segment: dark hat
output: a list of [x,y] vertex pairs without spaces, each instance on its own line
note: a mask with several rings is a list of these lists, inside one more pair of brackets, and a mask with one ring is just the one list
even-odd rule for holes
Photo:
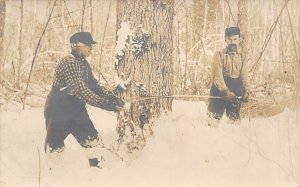
[[92,36],[91,36],[90,32],[78,32],[74,34],[70,37],[70,43],[76,43],[80,42],[86,44],[96,44],[97,42],[93,40]]
[[239,27],[228,27],[230,28],[226,28],[225,31],[225,37],[229,37],[235,35],[239,35],[240,37],[240,31]]

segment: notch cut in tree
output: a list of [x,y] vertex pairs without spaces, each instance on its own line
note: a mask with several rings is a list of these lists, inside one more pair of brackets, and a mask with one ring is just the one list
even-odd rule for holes
[[[130,1],[132,0],[117,0],[117,40],[116,70],[118,79],[129,82],[126,91],[121,94],[125,101],[132,101],[149,95],[154,96],[165,96],[173,94],[172,45],[172,33],[174,10],[173,8],[174,4],[174,0],[157,1],[145,0]],[[150,124],[152,119],[161,115],[163,111],[171,110],[172,106],[172,98],[158,98],[151,100],[142,100],[130,103],[127,111],[122,111],[118,116],[118,125],[117,130],[119,134],[119,143],[121,143],[128,137],[132,136],[131,142],[127,142],[128,152],[140,147],[139,142],[145,142],[144,132],[145,124]],[[152,133],[151,128],[147,132]]]

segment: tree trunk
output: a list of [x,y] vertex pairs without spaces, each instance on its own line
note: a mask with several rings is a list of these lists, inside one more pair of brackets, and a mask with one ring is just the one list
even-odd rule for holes
[[85,14],[86,4],[86,0],[81,1],[83,2],[82,7],[81,22],[81,32],[85,31],[84,30],[84,20]]
[[102,58],[105,38],[106,37],[106,33],[108,25],[108,23],[110,16],[112,3],[111,0],[110,0],[109,4],[109,8],[108,10],[106,19],[103,33],[100,47],[100,53],[98,63],[98,71],[99,71],[98,75],[98,79],[100,82],[101,75],[101,71],[103,71],[102,68]]
[[[61,35],[63,43],[67,43],[68,42],[67,35],[68,30],[66,26],[67,24],[65,17],[65,10],[66,8],[64,2],[63,4],[63,0],[60,1],[60,5],[59,9],[60,7],[61,23],[61,27],[63,27],[59,30],[62,30],[62,37]],[[66,54],[69,50],[69,49],[66,45],[62,45],[64,46],[63,48],[63,50]],[[57,4],[59,4],[58,2]]]
[[23,45],[22,47],[23,39],[23,0],[21,0],[20,13],[20,17],[19,34],[19,46],[18,50],[19,54],[19,61],[17,69],[17,77],[16,86],[19,90],[20,86],[21,72],[21,67],[23,64],[24,57],[23,56]]
[[[125,138],[124,136],[133,136],[133,142],[128,144],[129,152],[141,145],[145,139],[143,132],[145,124],[150,124],[150,120],[156,117],[160,116],[161,112],[171,110],[172,106],[172,99],[162,98],[164,96],[173,95],[172,44],[173,11],[174,0],[157,1],[147,0],[117,0],[117,46],[117,56],[116,69],[118,77],[123,80],[131,80],[128,86],[126,93],[122,93],[122,97],[127,101],[131,101],[131,105],[129,111],[121,112],[118,118],[118,132],[120,137],[119,142],[121,143]],[[148,132],[152,133],[150,128]]]
[[217,6],[219,1],[217,0],[208,0],[207,3],[207,22],[206,33],[215,33],[216,26],[217,24],[216,25],[217,10]]
[[94,31],[93,26],[93,7],[92,0],[90,0],[89,2],[90,8],[91,6],[90,11],[90,31],[92,35],[93,36],[94,36],[93,33],[94,33],[93,29]]
[[[188,15],[186,7],[185,10],[185,38],[185,58],[184,63],[185,61],[184,75],[184,79],[183,90],[186,90],[187,81],[188,77],[187,78],[188,65],[188,61],[189,45],[189,39],[188,35],[189,37],[188,21]],[[189,80],[192,80],[192,77],[190,77]],[[201,37],[200,35],[199,40]],[[189,72],[190,74],[192,73],[190,72]]]
[[238,3],[238,25],[240,28],[241,32],[241,36],[242,40],[241,45],[243,54],[247,54],[245,53],[249,50],[247,50],[249,46],[248,45],[248,0],[239,0]]
[[0,81],[1,87],[3,84],[4,68],[4,58],[3,51],[4,35],[5,21],[6,9],[6,5],[5,0],[0,0]]
[[299,107],[300,105],[300,81],[299,83],[300,77],[300,63],[298,54],[299,52],[299,42],[297,47],[296,39],[296,35],[294,31],[294,27],[292,21],[290,13],[289,8],[290,7],[286,6],[286,9],[288,17],[289,23],[290,31],[292,35],[292,41],[294,53],[294,55],[296,62],[295,80],[299,80],[294,82],[296,82],[295,88],[296,87],[293,98],[295,102],[295,105]]
[[193,15],[194,13],[193,20],[193,45],[199,42],[204,33],[204,29],[205,25],[204,20],[205,16],[206,0],[193,0]]

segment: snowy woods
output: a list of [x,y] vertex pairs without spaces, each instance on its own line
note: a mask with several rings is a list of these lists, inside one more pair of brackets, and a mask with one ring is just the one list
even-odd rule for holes
[[[287,175],[288,180],[282,179],[281,182],[300,182],[300,168],[296,166],[300,161],[299,107],[300,103],[300,0],[130,0],[30,0],[0,0],[0,125],[0,135],[5,138],[10,130],[9,115],[19,114],[15,121],[21,122],[21,116],[28,115],[30,120],[30,110],[35,115],[39,115],[39,128],[43,130],[43,107],[51,87],[55,68],[59,60],[71,52],[69,37],[76,32],[83,31],[90,32],[97,44],[93,46],[92,53],[88,59],[97,80],[110,90],[121,83],[126,85],[119,95],[129,104],[126,110],[113,114],[96,111],[90,107],[93,118],[102,125],[108,125],[115,134],[107,140],[112,144],[112,149],[126,159],[132,154],[135,159],[145,150],[148,155],[154,146],[147,147],[149,138],[158,144],[164,135],[165,129],[159,126],[166,122],[168,128],[173,128],[171,135],[180,134],[179,130],[186,121],[196,127],[195,119],[202,123],[199,133],[204,129],[209,135],[214,136],[213,132],[205,130],[204,125],[206,108],[211,84],[211,61],[214,53],[225,47],[224,31],[226,27],[236,26],[241,28],[242,52],[248,64],[250,80],[250,102],[242,106],[241,113],[243,118],[242,129],[235,130],[232,135],[227,128],[222,133],[242,141],[240,145],[247,148],[249,140],[249,156],[251,151],[250,145],[258,147],[254,152],[268,160],[284,159],[285,157],[275,151],[279,158],[265,155],[263,150],[272,141],[264,141],[265,145],[259,147],[255,128],[264,129],[257,133],[264,137],[263,131],[269,131],[262,124],[279,120],[277,125],[278,135],[282,142],[276,139],[282,147],[289,146],[281,154],[288,154],[289,163],[276,163]],[[199,141],[204,141],[194,137],[193,129],[187,124],[189,130],[185,132]],[[271,125],[267,140],[271,139],[276,130]],[[0,187],[4,179],[3,168],[0,164]],[[3,147],[6,140],[0,138],[0,153]],[[199,180],[194,184],[180,184],[179,186],[198,186]],[[38,137],[39,142],[35,142],[34,146],[42,144],[43,137]],[[102,120],[109,124],[101,124],[102,114],[109,116]],[[247,138],[242,137],[237,133],[246,131]],[[160,186],[178,186],[170,184],[161,183]],[[219,151],[209,151],[212,157]],[[8,159],[1,152],[0,157]],[[154,140],[157,132],[159,139]],[[177,105],[174,113],[174,101]],[[35,147],[29,150],[37,151]],[[260,164],[254,164],[252,169]],[[131,172],[137,172],[134,167]],[[194,111],[195,107],[200,112]],[[127,171],[122,167],[121,171]],[[214,172],[210,167],[209,171]]]
[[[94,48],[91,57],[94,73],[103,84],[111,84],[114,80],[114,75],[124,71],[124,78],[128,78],[130,72],[124,67],[119,66],[115,69],[118,51],[117,47],[118,43],[117,32],[128,23],[131,31],[125,30],[127,35],[132,35],[131,48],[137,47],[135,53],[140,58],[133,58],[138,62],[132,62],[136,71],[133,76],[147,87],[147,93],[152,95],[185,94],[199,95],[206,94],[210,84],[210,61],[214,52],[224,46],[224,28],[231,26],[240,26],[242,31],[243,49],[248,56],[251,79],[252,92],[254,97],[273,98],[277,101],[292,104],[299,100],[299,2],[295,0],[281,1],[277,0],[259,1],[186,1],[165,1],[152,3],[148,2],[116,1],[109,0],[100,2],[91,0],[73,1],[9,1],[1,0],[1,88],[1,105],[18,108],[20,103],[30,107],[42,106],[47,93],[50,89],[53,70],[59,58],[70,52],[69,38],[72,33],[82,30],[91,32],[98,43]],[[155,63],[156,60],[166,67],[162,67],[165,78],[160,73],[140,72],[141,68],[147,68]],[[168,54],[163,51],[159,50],[160,54],[153,52],[148,45],[163,45]],[[151,86],[145,82],[149,79],[155,79],[166,82]],[[145,60],[142,50],[150,50]],[[150,77],[146,79],[140,76],[148,73]],[[136,67],[141,64],[146,67]],[[153,89],[166,89],[149,91]],[[123,40],[121,35],[118,40]]]

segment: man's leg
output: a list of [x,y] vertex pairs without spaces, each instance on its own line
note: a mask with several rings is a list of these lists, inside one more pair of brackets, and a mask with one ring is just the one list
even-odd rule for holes
[[44,114],[46,125],[45,153],[56,153],[54,152],[61,153],[64,148],[64,141],[67,136],[70,132],[68,126],[68,122],[72,122],[65,116],[68,116],[68,113],[63,104],[64,100],[59,92],[55,92],[55,90],[51,90],[51,91],[47,98],[44,109]]
[[[222,98],[210,98],[209,101],[207,112],[207,120],[208,126],[215,127],[217,127],[219,124],[224,112],[225,108],[225,100]],[[210,96],[215,97],[215,96],[219,97],[222,95],[215,85],[213,84],[211,87],[210,92]]]
[[63,110],[59,108],[55,108],[47,107],[45,110],[44,117],[45,115],[46,129],[45,147],[45,151],[48,155],[48,153],[59,153],[63,151],[64,147],[64,141],[66,137],[70,134],[70,131],[67,125],[71,123],[70,119],[68,120],[64,118]]
[[101,138],[98,132],[95,128],[87,113],[86,109],[84,109],[76,119],[73,124],[72,127],[72,134],[81,146],[85,148],[86,150],[87,157],[89,161],[90,167],[98,167],[100,168],[101,161],[103,161],[103,158],[101,154],[101,149],[103,145]]
[[63,163],[61,155],[64,150],[65,146],[64,145],[64,141],[67,136],[69,133],[65,123],[58,123],[49,119],[47,119],[47,129],[45,141],[45,150],[47,162],[47,164],[50,170],[54,168],[58,168],[63,166]]
[[211,98],[209,101],[209,103],[207,111],[207,121],[209,126],[214,127],[218,127],[219,124],[224,112],[225,108],[225,103],[224,99],[220,98]]
[[[230,102],[226,102],[225,106],[226,110],[226,115],[229,119],[229,122],[232,124],[238,125],[240,122],[240,112],[241,104],[236,98],[236,101]],[[241,78],[234,78],[226,77],[225,80],[226,84],[228,87],[230,91],[234,92],[237,97],[241,96],[242,94],[242,85]]]
[[67,133],[65,128],[62,127],[65,125],[61,124],[51,124],[51,121],[48,127],[45,142],[45,152],[48,153],[52,153],[56,152],[59,153],[63,151],[64,147],[64,139],[67,137],[68,133]]
[[229,119],[231,124],[238,125],[240,124],[240,113],[241,103],[237,101],[235,102],[230,102],[226,103],[226,115]]

